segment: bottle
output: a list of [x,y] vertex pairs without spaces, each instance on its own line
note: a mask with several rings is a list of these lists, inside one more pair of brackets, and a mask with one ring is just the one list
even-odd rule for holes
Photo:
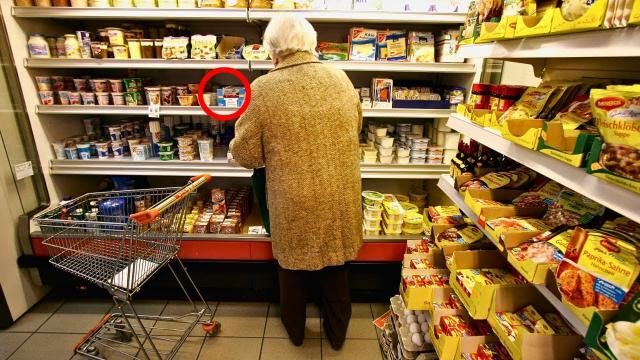
[[66,58],[73,59],[80,59],[81,57],[80,49],[80,45],[75,34],[64,34],[64,39],[65,37],[64,46]]
[[58,55],[56,43],[56,38],[54,37],[47,37],[46,40],[48,44],[50,52],[52,58],[58,58]]
[[56,41],[56,45],[57,53],[59,58],[66,58],[65,45],[65,38],[63,37],[58,37]]
[[38,34],[30,34],[28,42],[28,47],[31,58],[51,58],[51,55],[48,43],[42,35]]

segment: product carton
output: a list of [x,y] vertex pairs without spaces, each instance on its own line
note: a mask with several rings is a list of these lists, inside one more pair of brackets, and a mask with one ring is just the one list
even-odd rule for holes
[[519,38],[547,35],[551,31],[552,20],[554,15],[554,11],[550,10],[545,12],[541,15],[529,16],[517,16],[514,37]]
[[400,293],[403,299],[406,308],[410,310],[428,310],[432,308],[432,303],[437,301],[442,302],[449,298],[451,293],[451,289],[447,283],[441,283],[437,285],[423,285],[424,281],[419,280],[421,275],[427,278],[432,275],[445,275],[450,272],[446,269],[427,269],[422,271],[420,275],[411,275],[403,273],[400,285]]
[[582,345],[582,338],[578,335],[553,335],[523,332],[518,332],[513,342],[499,323],[496,312],[514,312],[528,305],[534,305],[536,310],[542,313],[556,313],[555,308],[533,287],[503,287],[496,289],[488,318],[487,319],[493,330],[514,360],[528,360],[547,359],[551,360],[572,359]]
[[381,61],[407,61],[407,39],[404,31],[393,30],[377,31],[377,59]]
[[435,41],[433,33],[429,32],[409,32],[408,39],[408,45],[409,61],[416,62],[431,63],[435,61]]
[[507,120],[502,124],[501,133],[502,137],[510,141],[526,148],[536,150],[538,145],[538,141],[543,128],[544,121],[539,119],[519,119],[517,120]]
[[465,336],[461,337],[457,336],[449,336],[438,330],[439,328],[439,316],[436,320],[432,317],[429,329],[429,336],[440,360],[447,360],[462,359],[461,354],[466,353],[474,353],[479,345],[483,344],[500,342],[497,336],[492,335],[470,336]]
[[617,175],[603,167],[599,162],[600,155],[603,143],[601,138],[595,138],[592,143],[591,150],[588,156],[586,168],[587,173],[619,186],[636,193],[640,193],[640,181],[635,181],[631,179]]
[[388,109],[392,108],[392,102],[393,80],[391,79],[377,78],[372,79],[373,101],[373,108],[381,108]]
[[580,130],[569,130],[563,129],[562,123],[558,121],[544,122],[537,149],[539,151],[568,164],[577,167],[582,167],[587,154],[591,148],[594,140],[597,136]]
[[[554,273],[557,266],[562,259],[568,245],[571,240],[573,229],[563,231],[557,231],[551,230],[508,250],[507,253],[507,260],[526,280],[534,284],[544,284],[549,274]],[[543,240],[536,241],[539,237]]]
[[498,22],[483,22],[480,31],[480,35],[475,39],[475,43],[481,43],[504,39],[510,39],[514,37],[515,30],[516,24],[516,16],[505,16]]
[[466,60],[457,54],[458,49],[459,45],[460,31],[458,30],[448,30],[440,33],[436,38],[436,60],[439,62],[462,63]]
[[358,27],[351,29],[349,38],[350,46],[350,50],[349,59],[359,61],[376,61],[376,45],[377,31],[375,30]]
[[586,12],[580,17],[572,21],[565,20],[560,8],[555,8],[550,33],[560,33],[577,32],[601,28],[605,18],[607,10],[608,0],[595,0]]
[[472,318],[477,319],[486,319],[489,313],[496,289],[501,288],[525,288],[531,284],[522,283],[511,283],[507,284],[496,282],[489,284],[480,281],[472,283],[466,290],[460,282],[463,277],[467,275],[468,269],[495,269],[508,268],[508,264],[504,256],[497,251],[483,250],[477,251],[460,251],[453,254],[452,265],[455,270],[450,273],[450,283],[451,287],[464,305]]
[[485,229],[493,238],[498,240],[501,245],[505,249],[510,249],[550,229],[551,228],[541,220],[532,218],[500,217],[489,220],[485,220]]
[[434,243],[426,240],[407,240],[407,249],[403,258],[403,265],[405,268],[409,268],[412,259],[424,259],[433,264],[435,268],[445,268],[444,259],[442,252],[439,248],[436,247]]

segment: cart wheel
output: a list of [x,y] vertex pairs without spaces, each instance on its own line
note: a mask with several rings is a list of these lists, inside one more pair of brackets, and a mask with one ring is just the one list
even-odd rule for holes
[[92,345],[87,347],[86,352],[91,355],[97,357],[99,354],[99,349],[96,347]]
[[207,323],[202,324],[202,327],[205,333],[211,336],[216,334],[220,331],[221,325],[218,321],[212,321]]

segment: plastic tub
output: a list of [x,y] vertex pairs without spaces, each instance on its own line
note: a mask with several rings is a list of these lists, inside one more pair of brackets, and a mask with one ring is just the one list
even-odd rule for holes
[[142,161],[146,160],[146,152],[145,145],[141,145],[137,144],[139,145],[135,145],[131,146],[130,144],[132,159],[136,161]]
[[375,133],[371,132],[367,132],[367,140],[373,141],[377,140],[376,139]]
[[119,141],[112,141],[111,146],[112,151],[114,156],[114,158],[123,158],[124,154],[124,147],[122,141],[117,140]]
[[379,157],[380,163],[386,165],[387,165],[391,164],[393,159],[393,155],[386,155],[386,156],[381,154]]
[[385,127],[379,127],[375,129],[375,136],[378,137],[386,137],[387,133],[387,128]]
[[381,205],[384,198],[383,194],[375,191],[371,191],[367,190],[362,192],[363,202],[363,204],[370,206],[377,206]]
[[414,189],[410,191],[409,195],[411,202],[421,203],[426,201],[427,193],[427,192],[421,189]]
[[405,211],[405,217],[402,219],[406,218],[407,214],[411,213],[415,213],[419,212],[419,207],[416,205],[412,203],[408,202],[400,202],[400,204]]
[[103,93],[96,93],[96,96],[98,105],[109,105],[110,103],[110,93],[105,92]]
[[365,216],[364,218],[363,216],[363,223],[366,228],[379,228],[380,226],[381,218],[369,218]]
[[392,147],[393,147],[394,138],[388,137],[378,137],[376,140],[377,143],[383,147],[387,148]]
[[382,206],[380,205],[365,205],[363,208],[363,214],[365,217],[372,218],[381,219],[382,217]]
[[124,45],[125,43],[124,29],[120,28],[113,27],[109,27],[105,29],[109,38],[109,41],[111,45]]
[[53,89],[52,84],[51,77],[47,76],[36,76],[35,78],[38,90],[39,91],[52,91]]
[[86,79],[80,78],[75,78],[77,79],[73,79],[75,90],[78,92],[83,92],[87,91],[87,83]]
[[129,59],[129,53],[128,46],[126,45],[112,45],[112,49],[114,56],[115,59]]
[[376,157],[378,153],[378,150],[374,148],[367,147],[362,149],[363,157]]
[[193,95],[189,94],[191,95],[178,95],[178,99],[181,106],[192,106],[194,101],[193,100]]
[[168,152],[160,152],[159,154],[160,160],[165,161],[169,161],[174,159],[174,152],[172,151]]
[[460,133],[456,133],[450,132],[452,133],[445,133],[444,137],[444,141],[443,145],[444,149],[457,149],[460,138]]
[[405,215],[403,219],[403,222],[404,226],[409,228],[418,229],[416,228],[422,229],[423,223],[424,223],[424,219],[423,215],[419,213],[417,207],[415,207],[415,211],[408,211]]
[[380,227],[372,228],[368,228],[364,226],[363,227],[363,235],[366,236],[375,236],[380,234]]
[[105,79],[94,79],[90,81],[92,82],[94,91],[99,92],[108,92],[110,91],[110,87],[108,81]]
[[194,141],[193,137],[189,136],[182,136],[177,138],[179,148],[180,147],[192,146],[194,145]]
[[96,98],[95,93],[91,92],[83,92],[82,94],[81,92],[83,106],[84,105],[96,105]]
[[121,106],[126,104],[125,100],[125,96],[124,93],[120,92],[112,92],[111,94],[113,105],[121,105]]
[[40,100],[40,101],[42,105],[54,105],[54,92],[52,91],[40,91],[38,92]]
[[77,145],[78,158],[82,160],[90,160],[91,158],[91,153],[90,144],[88,143],[81,143]]
[[404,209],[400,206],[399,210],[395,205],[391,206],[389,205],[391,204],[385,204],[384,207],[385,211],[383,213],[383,217],[387,223],[400,224],[402,224],[403,219],[404,215]]
[[397,157],[397,164],[405,165],[410,163],[410,157],[408,156],[404,157]]
[[159,148],[159,152],[169,152],[173,151],[173,143],[171,142],[162,142],[157,144]]
[[57,141],[52,143],[52,147],[53,147],[56,159],[62,160],[66,159],[65,151],[65,142],[63,141]]
[[363,157],[362,162],[364,164],[376,164],[377,162],[377,156],[373,156],[375,157]]
[[395,194],[394,196],[396,197],[397,201],[401,203],[402,204],[404,202],[409,202],[409,197],[407,195],[399,194]]
[[197,141],[198,145],[198,149],[200,156],[200,160],[205,161],[212,161],[214,156],[214,148],[213,139],[207,138],[205,139],[200,139]]
[[64,147],[64,151],[66,159],[71,160],[77,160],[78,158],[78,156],[77,147],[75,146]]
[[383,223],[382,228],[383,226],[384,233],[388,235],[400,235],[402,232],[402,224],[393,224]]
[[80,105],[81,103],[81,97],[79,92],[68,92],[69,102],[70,105]]
[[386,148],[381,146],[377,146],[377,149],[380,155],[383,156],[391,156],[393,153],[393,147]]

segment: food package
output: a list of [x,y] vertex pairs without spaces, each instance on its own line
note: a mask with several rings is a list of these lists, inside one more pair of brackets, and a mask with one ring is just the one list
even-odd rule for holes
[[603,214],[605,209],[602,205],[578,193],[565,189],[558,194],[553,204],[548,207],[543,219],[546,224],[552,227],[557,227],[562,225],[571,226],[576,226],[587,223],[595,217]]
[[266,60],[269,58],[269,54],[263,45],[259,44],[254,44],[252,45],[247,45],[243,47],[242,54],[243,58],[247,60]]
[[510,254],[518,261],[531,261],[540,264],[558,264],[562,261],[564,254],[573,234],[573,230],[563,227],[557,230],[551,230],[543,233],[509,250]]
[[295,9],[295,1],[293,0],[273,0],[272,7],[273,9],[284,10],[291,10]]
[[517,102],[512,106],[500,117],[499,122],[502,123],[512,119],[516,120],[525,119],[536,119],[542,111],[555,90],[556,90],[556,86],[546,83],[544,83],[538,87],[529,87]]
[[435,39],[433,33],[429,32],[422,32],[410,31],[408,37],[409,57],[409,61],[414,62],[419,62],[430,63],[435,61]]
[[461,225],[465,223],[464,217],[460,211],[456,206],[430,206],[428,209],[428,218],[432,224],[440,224]]
[[387,109],[392,108],[393,79],[376,78],[372,79],[373,99],[373,104],[372,104],[374,108],[383,108]]
[[411,259],[410,262],[410,269],[415,269],[419,270],[428,269],[433,269],[435,268],[433,264],[427,259],[421,258],[423,259]]
[[376,61],[376,49],[377,31],[373,29],[368,29],[360,27],[351,28],[349,37],[350,45],[350,52],[349,59],[359,61]]
[[552,121],[561,121],[564,130],[573,130],[577,129],[585,124],[591,123],[593,119],[593,114],[588,96],[577,96],[570,104],[570,105],[558,113]]
[[217,89],[217,105],[225,107],[238,108],[242,106],[246,95],[246,91],[244,87],[234,86],[225,86]]
[[599,163],[603,168],[617,175],[636,181],[640,181],[640,125],[640,87],[623,87],[629,91],[594,89],[590,93],[591,105],[596,126],[602,137],[604,143],[600,154]]
[[224,1],[222,0],[199,0],[199,7],[202,8],[223,8],[224,6]]
[[596,0],[563,0],[560,8],[563,18],[568,21],[572,21],[576,20],[586,13]]
[[163,42],[162,55],[163,59],[188,59],[188,51],[189,37],[164,37]]
[[407,58],[407,39],[404,31],[391,30],[377,31],[377,59],[381,61],[405,61]]
[[271,9],[272,7],[272,1],[270,0],[251,0],[249,6],[250,8],[254,8]]
[[225,189],[215,188],[211,190],[212,213],[215,215],[226,215],[227,213],[225,193]]
[[318,42],[318,47],[319,59],[322,60],[338,61],[339,60],[349,60],[349,44],[347,43]]
[[439,62],[452,62],[456,63],[460,62],[464,62],[464,58],[457,54],[459,46],[460,34],[460,30],[445,30],[440,33],[435,39],[436,43],[435,47],[436,61]]
[[440,249],[448,246],[460,246],[467,247],[483,239],[484,237],[483,233],[476,227],[471,225],[463,225],[457,228],[451,228],[443,231],[435,237],[436,244]]
[[241,59],[241,50],[245,43],[245,39],[241,37],[226,36],[222,36],[222,38],[216,49],[217,54],[219,59]]
[[637,244],[632,237],[626,237],[620,233],[610,233],[605,230],[587,230],[577,227],[567,248],[564,259],[558,267],[556,274],[558,286],[564,300],[579,308],[595,308],[599,310],[617,310],[637,289],[634,285],[640,272]]
[[247,8],[248,4],[248,1],[246,0],[226,0],[224,1],[225,5],[225,8]]
[[637,305],[640,301],[640,293],[638,293],[612,317],[610,322],[606,323],[598,314],[594,314],[593,324],[590,328],[585,338],[585,344],[597,352],[598,358],[606,359],[629,360],[633,360],[637,359],[640,352],[640,346],[637,341],[640,337],[640,309]]
[[471,0],[469,3],[469,10],[468,10],[464,25],[461,28],[461,40],[467,40],[472,41],[479,35],[480,29],[479,15],[478,8],[478,4],[482,0]]
[[471,325],[469,321],[463,317],[459,315],[449,315],[447,316],[441,316],[439,320],[440,327],[446,336],[474,336],[475,332]]
[[216,59],[216,50],[217,39],[215,35],[192,35],[191,38],[191,59]]
[[486,344],[479,344],[476,352],[478,360],[510,360],[511,357],[508,351],[502,344],[498,343],[490,343]]
[[536,14],[536,1],[532,0],[504,0],[503,5],[503,9],[502,16],[519,16],[517,15],[531,16]]

